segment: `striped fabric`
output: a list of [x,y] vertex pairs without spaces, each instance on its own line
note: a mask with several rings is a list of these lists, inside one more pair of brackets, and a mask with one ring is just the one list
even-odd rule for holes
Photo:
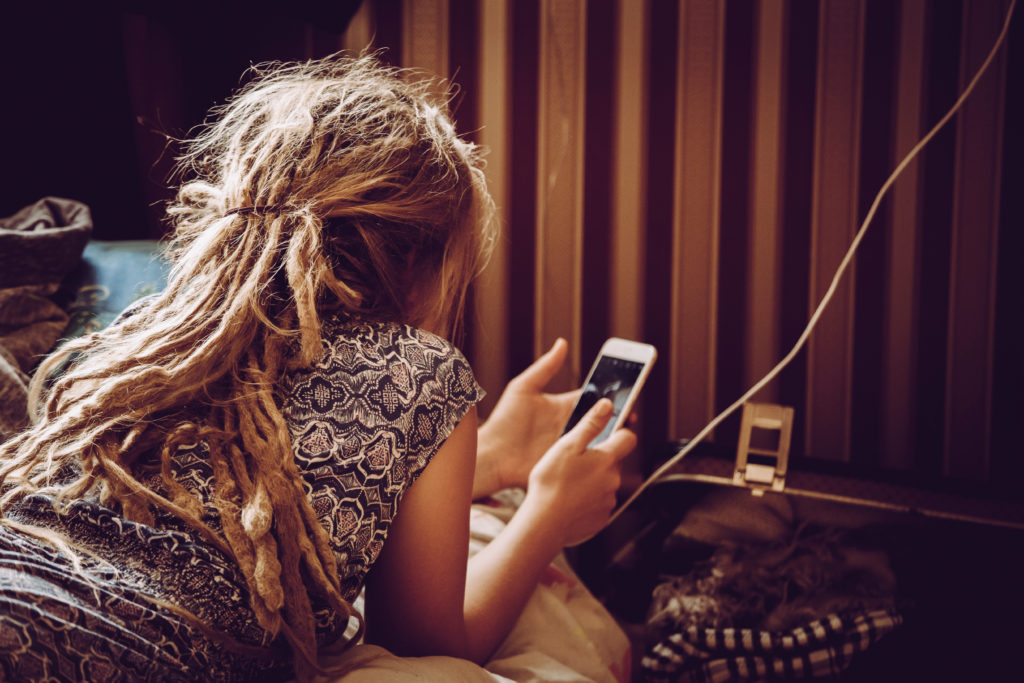
[[901,614],[890,609],[841,615],[833,614],[788,631],[772,632],[760,630],[728,628],[714,629],[693,627],[666,637],[651,648],[641,661],[644,680],[695,683],[716,683],[740,680],[786,680],[817,677],[834,677],[850,666],[853,657],[896,628],[902,621]]

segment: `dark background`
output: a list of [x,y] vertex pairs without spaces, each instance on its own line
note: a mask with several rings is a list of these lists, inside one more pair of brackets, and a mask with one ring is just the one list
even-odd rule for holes
[[160,237],[165,233],[161,220],[178,139],[203,120],[210,106],[229,97],[250,64],[270,60],[290,60],[324,56],[340,49],[340,37],[360,3],[356,0],[330,2],[286,2],[269,11],[235,3],[108,3],[102,7],[40,2],[36,8],[7,11],[0,21],[0,80],[2,84],[0,142],[3,184],[0,194],[0,216],[7,216],[47,195],[83,201],[92,209],[96,239],[136,239]]

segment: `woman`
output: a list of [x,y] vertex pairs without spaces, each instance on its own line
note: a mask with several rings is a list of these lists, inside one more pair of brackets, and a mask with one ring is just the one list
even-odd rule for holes
[[[475,147],[459,139],[427,82],[414,82],[366,57],[267,66],[211,119],[180,159],[184,181],[168,213],[174,227],[168,288],[134,307],[108,329],[68,344],[41,365],[33,389],[39,412],[34,426],[1,446],[0,661],[8,678],[240,680],[314,676],[319,652],[342,649],[360,637],[363,621],[351,605],[365,581],[368,638],[401,654],[451,654],[483,662],[509,630],[543,569],[560,548],[597,532],[610,511],[618,481],[618,462],[636,443],[625,429],[596,450],[584,447],[608,420],[611,405],[602,401],[576,430],[554,442],[572,398],[542,394],[541,388],[565,359],[564,341],[512,383],[478,437],[475,404],[483,396],[464,357],[443,337],[457,335],[468,284],[483,266],[492,239],[491,205]],[[467,565],[468,507],[472,496],[516,484],[529,486],[526,500],[504,533]]]

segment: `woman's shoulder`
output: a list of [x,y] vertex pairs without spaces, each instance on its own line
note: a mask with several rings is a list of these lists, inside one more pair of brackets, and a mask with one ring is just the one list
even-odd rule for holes
[[335,318],[325,321],[323,343],[325,352],[320,364],[329,363],[384,365],[401,362],[416,370],[431,371],[442,365],[453,363],[469,369],[469,363],[459,349],[447,339],[425,330],[406,324],[387,321],[370,321],[347,318]]
[[[320,450],[333,448],[339,441],[339,434],[359,434],[359,443],[371,443],[383,429],[400,450],[429,456],[467,411],[485,395],[463,354],[449,341],[422,329],[398,323],[347,319],[326,321],[323,330],[324,352],[313,366],[292,370],[279,386],[282,410],[297,441],[299,455],[312,461],[322,457],[313,453],[313,446]],[[330,426],[331,437],[326,439],[320,432]]]
[[483,396],[469,362],[453,343],[435,334],[403,323],[342,318],[329,318],[324,321],[322,339],[323,351],[313,366],[290,371],[279,389],[300,403],[303,395],[318,396],[350,396],[354,405],[362,402],[364,398],[389,407],[388,418],[396,418],[392,411],[398,411],[438,400],[474,403]]

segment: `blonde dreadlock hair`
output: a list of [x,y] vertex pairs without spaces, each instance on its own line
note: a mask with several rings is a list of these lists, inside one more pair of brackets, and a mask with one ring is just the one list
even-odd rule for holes
[[[42,364],[34,379],[35,425],[0,446],[0,513],[31,492],[49,493],[64,502],[92,494],[136,521],[152,522],[155,508],[175,515],[235,561],[245,575],[255,616],[268,633],[283,635],[292,648],[297,675],[305,679],[318,670],[310,594],[322,595],[342,614],[359,617],[342,597],[334,555],[304,491],[285,421],[272,396],[275,383],[288,368],[311,365],[322,351],[321,319],[336,314],[433,326],[440,334],[456,334],[468,284],[483,266],[491,240],[491,205],[475,147],[458,138],[432,83],[381,65],[375,57],[343,58],[333,56],[319,61],[253,66],[254,78],[210,117],[179,159],[183,182],[167,213],[176,231],[167,249],[172,265],[167,288],[152,301],[105,330],[67,344]],[[177,447],[201,440],[208,444],[222,534],[200,520],[201,502],[171,476],[170,457]],[[139,481],[144,466],[159,467],[167,496],[150,490]],[[51,484],[52,476],[65,463],[78,463],[81,475],[69,483]],[[47,387],[43,379],[70,359],[75,361]]]

